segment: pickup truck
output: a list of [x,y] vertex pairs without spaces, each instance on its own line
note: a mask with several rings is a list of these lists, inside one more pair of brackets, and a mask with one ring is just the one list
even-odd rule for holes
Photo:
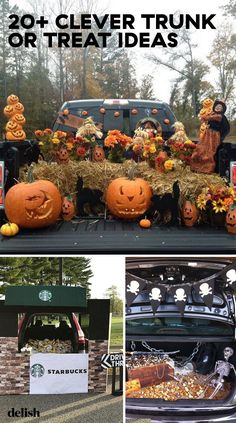
[[[226,229],[218,229],[203,225],[190,228],[179,226],[160,226],[154,225],[149,229],[141,229],[137,222],[122,221],[117,219],[107,219],[96,217],[84,217],[70,222],[58,221],[53,227],[37,230],[21,230],[17,236],[12,238],[0,237],[0,254],[17,254],[25,253],[29,254],[52,253],[56,254],[115,253],[127,254],[132,253],[182,254],[189,253],[234,253],[236,249],[236,236],[227,233]],[[52,130],[63,130],[73,132],[80,126],[86,116],[92,116],[95,122],[101,124],[105,134],[111,129],[115,128],[123,131],[128,135],[132,135],[139,121],[147,117],[153,118],[161,124],[163,131],[163,138],[168,139],[173,132],[172,125],[175,121],[175,117],[167,104],[159,101],[131,100],[77,100],[64,103],[57,115]],[[20,166],[37,160],[39,149],[36,141],[25,141],[21,142],[0,142],[0,159],[5,163],[5,191],[19,178],[19,170]],[[229,143],[223,143],[218,155],[218,173],[222,176],[229,178],[230,161],[236,161],[236,145]],[[4,222],[4,203],[1,212],[2,222]],[[119,111],[118,117],[114,117],[114,111]],[[63,113],[67,108],[70,112],[68,117],[68,113]]]

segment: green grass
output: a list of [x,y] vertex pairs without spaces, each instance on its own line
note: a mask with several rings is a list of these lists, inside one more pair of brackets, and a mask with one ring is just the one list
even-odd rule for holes
[[111,332],[111,338],[110,345],[112,346],[117,345],[122,346],[123,344],[123,317],[112,317]]

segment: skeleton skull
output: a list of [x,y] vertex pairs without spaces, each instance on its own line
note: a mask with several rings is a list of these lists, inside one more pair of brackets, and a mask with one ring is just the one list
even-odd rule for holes
[[132,280],[128,286],[127,284],[127,292],[131,292],[133,294],[138,295],[139,289],[139,282],[135,280]]
[[231,269],[226,273],[227,281],[228,283],[229,281],[229,285],[235,282],[236,282],[236,271],[235,269]]
[[211,294],[212,294],[212,289],[209,285],[208,283],[202,283],[200,286],[200,290],[199,290],[201,298],[202,297],[203,299],[203,297],[208,295]]
[[233,355],[234,351],[231,347],[226,347],[224,350],[224,357],[227,362],[229,358]]
[[160,301],[162,298],[161,290],[159,288],[155,287],[156,288],[152,288],[151,293],[149,295],[149,299],[152,300]]
[[187,295],[186,296],[185,292],[183,288],[179,288],[176,290],[176,294],[174,296],[175,302],[180,301],[186,301]]

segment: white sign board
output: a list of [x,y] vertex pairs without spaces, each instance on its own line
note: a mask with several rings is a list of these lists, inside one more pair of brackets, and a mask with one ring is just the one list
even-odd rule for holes
[[84,393],[88,392],[88,354],[71,354],[35,353],[30,358],[30,394],[53,394],[76,393]]

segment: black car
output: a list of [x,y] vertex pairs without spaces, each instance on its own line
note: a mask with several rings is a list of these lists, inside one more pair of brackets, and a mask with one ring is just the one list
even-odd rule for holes
[[[189,258],[166,259],[162,258],[131,258],[127,258],[126,269],[129,275],[148,281],[148,285],[142,289],[126,312],[126,360],[127,380],[138,377],[134,382],[139,385],[135,393],[130,393],[126,399],[126,413],[128,419],[137,418],[148,418],[159,423],[182,422],[194,423],[207,422],[236,422],[236,378],[234,370],[236,366],[235,317],[235,298],[232,287],[227,286],[227,281],[223,271],[227,266],[236,265],[236,260],[216,258],[195,259]],[[202,297],[193,287],[188,294],[182,316],[169,287],[181,286],[185,283],[197,286],[198,281],[211,280],[215,282],[211,310],[207,307]],[[150,286],[157,280],[165,282],[167,288],[159,307],[154,315],[150,299]],[[153,365],[162,362],[167,363],[171,372],[168,378],[164,375],[159,385],[149,386],[155,378]],[[219,361],[228,363],[229,375],[220,378],[218,373],[213,372],[218,369]],[[180,389],[180,393],[174,388],[168,392],[172,383]],[[188,390],[184,398],[181,389]]]

